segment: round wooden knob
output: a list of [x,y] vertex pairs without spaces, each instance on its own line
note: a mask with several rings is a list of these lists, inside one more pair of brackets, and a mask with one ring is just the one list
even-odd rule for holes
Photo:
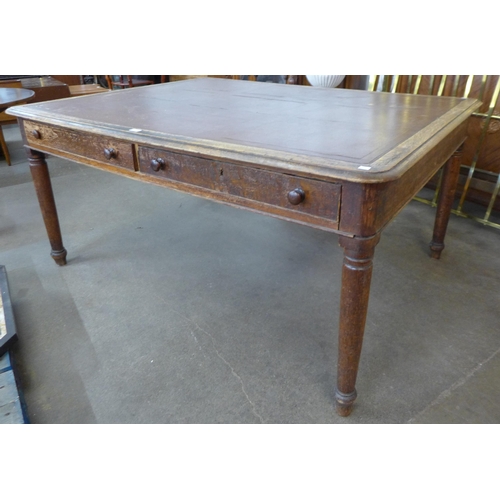
[[165,160],[164,160],[161,158],[158,158],[151,160],[150,165],[151,169],[156,172],[157,172],[165,167]]
[[113,148],[105,148],[104,150],[104,154],[107,159],[109,160],[113,158],[116,158],[117,154],[117,151]]
[[37,130],[32,130],[31,132],[32,136],[36,139],[40,139],[41,137],[41,135],[39,131]]
[[296,188],[288,193],[288,201],[293,205],[298,205],[303,202],[305,198],[305,194],[304,190],[300,188]]

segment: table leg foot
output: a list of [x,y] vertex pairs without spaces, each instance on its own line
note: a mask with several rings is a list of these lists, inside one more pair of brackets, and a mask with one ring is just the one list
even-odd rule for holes
[[44,154],[34,150],[28,149],[28,156],[30,169],[44,222],[51,247],[51,255],[55,262],[61,266],[66,264],[66,258],[67,252],[63,245],[57,212],[49,173]]
[[346,417],[350,415],[353,409],[353,405],[357,395],[356,389],[355,391],[349,394],[345,394],[341,392],[337,389],[335,394],[336,404],[336,413],[340,416]]
[[442,251],[444,248],[444,244],[439,244],[433,241],[432,240],[429,246],[430,248],[430,253],[431,257],[435,259],[439,259]]
[[432,240],[430,244],[431,258],[439,259],[442,251],[445,247],[444,240],[454,198],[459,175],[463,145],[457,149],[444,166],[443,175],[439,195],[433,234]]
[[67,264],[66,258],[67,254],[67,252],[64,248],[60,251],[56,251],[52,250],[50,255],[59,266],[63,266]]
[[342,416],[347,416],[351,413],[356,396],[355,384],[358,370],[368,306],[374,253],[375,248],[380,238],[380,234],[367,238],[340,236],[339,241],[344,250],[344,258],[342,272],[342,287],[341,291],[337,378],[336,403],[337,413]]

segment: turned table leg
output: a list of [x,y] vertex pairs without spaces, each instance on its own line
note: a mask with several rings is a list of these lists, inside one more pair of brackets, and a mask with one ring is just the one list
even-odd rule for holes
[[462,144],[455,152],[446,163],[444,167],[436,214],[435,222],[432,240],[430,244],[431,256],[436,259],[440,258],[441,253],[444,248],[444,240],[454,198],[459,175],[463,146]]
[[337,388],[335,393],[337,413],[342,416],[347,416],[351,413],[356,394],[355,385],[358,369],[368,306],[374,251],[381,235],[376,235],[370,238],[352,238],[345,236],[340,236],[339,241],[344,250],[344,258],[342,272],[342,282],[340,311]]
[[67,253],[63,245],[59,223],[50,177],[44,153],[28,149],[28,156],[30,168],[35,188],[51,247],[51,255],[57,264],[61,266],[66,264],[66,257]]

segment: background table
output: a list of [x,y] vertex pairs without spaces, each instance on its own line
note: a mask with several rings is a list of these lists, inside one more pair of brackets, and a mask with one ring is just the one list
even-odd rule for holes
[[17,88],[4,88],[0,87],[0,113],[13,105],[28,101],[34,95],[34,91],[25,89]]

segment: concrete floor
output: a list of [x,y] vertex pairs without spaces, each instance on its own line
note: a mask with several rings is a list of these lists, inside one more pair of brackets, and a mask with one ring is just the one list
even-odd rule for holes
[[339,290],[342,255],[335,235],[237,209],[127,179],[53,157],[49,161],[64,240],[68,253],[68,266],[58,267],[49,256],[49,247],[17,126],[4,127],[14,165],[9,167],[0,159],[0,261],[7,269],[19,340],[13,351],[31,423],[328,423],[332,424],[385,423],[500,423],[500,231],[452,215],[443,258],[436,262],[427,254],[435,209],[412,201],[385,231],[376,252],[371,298],[357,388],[359,396],[352,416],[339,418],[334,411]]

